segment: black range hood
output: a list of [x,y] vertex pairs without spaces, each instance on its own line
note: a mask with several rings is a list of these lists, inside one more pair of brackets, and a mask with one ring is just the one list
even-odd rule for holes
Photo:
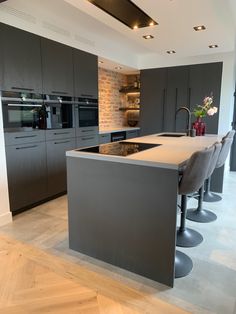
[[146,27],[152,25],[157,25],[158,23],[156,22],[130,0],[87,0],[107,13],[115,18],[127,26],[133,29],[135,28],[139,28]]

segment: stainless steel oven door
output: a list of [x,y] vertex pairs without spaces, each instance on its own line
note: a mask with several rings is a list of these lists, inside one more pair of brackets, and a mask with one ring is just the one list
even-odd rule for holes
[[10,102],[2,101],[3,119],[3,121],[4,129],[21,128],[25,127],[36,128],[43,128],[41,124],[41,118],[43,110],[43,105],[41,104],[29,103]]
[[87,127],[98,126],[98,106],[96,106],[78,105],[78,113],[79,123],[79,127]]

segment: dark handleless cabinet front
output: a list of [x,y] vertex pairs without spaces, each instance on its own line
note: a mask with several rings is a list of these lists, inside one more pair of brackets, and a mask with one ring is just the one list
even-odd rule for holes
[[141,85],[141,100],[140,121],[141,135],[146,135],[161,132],[163,129],[164,109],[166,97],[166,90],[167,72],[167,68],[162,68],[158,69],[154,69],[142,70],[140,75]]
[[16,145],[6,146],[6,153],[7,165],[8,181],[9,191],[10,207],[13,212],[36,203],[46,198],[47,181],[46,150],[45,142],[35,142],[31,143],[27,143],[21,144]]
[[187,115],[186,111],[180,111],[176,116],[176,110],[183,106],[188,107],[188,78],[189,70],[188,66],[180,66],[176,67],[171,67],[167,69],[167,88],[166,101],[164,109],[164,132],[186,132],[187,126]]
[[74,69],[74,88],[75,96],[80,97],[94,98],[98,98],[98,60],[97,56],[91,54],[83,51],[74,49],[73,51]]
[[[223,62],[215,62],[217,63],[198,64],[189,66],[189,82],[190,104],[190,110],[193,111],[197,104],[202,104],[203,98],[212,94],[215,106],[219,108],[220,102],[221,84],[222,72],[222,68]],[[218,114],[211,116],[204,117],[204,122],[206,122],[206,133],[217,134],[218,130],[219,111]]]
[[43,38],[41,40],[42,66],[43,84],[43,93],[52,95],[54,94],[59,95],[64,95],[73,96],[73,67],[72,48],[54,41]]
[[25,31],[0,23],[0,31],[1,43],[0,54],[2,65],[2,79],[1,89],[3,90],[22,91],[38,93],[42,93],[42,77],[41,64],[40,41],[40,37]]

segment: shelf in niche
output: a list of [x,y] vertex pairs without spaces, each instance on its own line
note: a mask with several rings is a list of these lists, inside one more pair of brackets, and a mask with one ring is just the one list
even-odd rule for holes
[[134,87],[123,87],[118,91],[121,93],[127,93],[125,94],[132,93],[140,93],[140,88]]
[[140,110],[140,107],[134,108],[136,107],[121,107],[118,109],[122,111],[131,110]]

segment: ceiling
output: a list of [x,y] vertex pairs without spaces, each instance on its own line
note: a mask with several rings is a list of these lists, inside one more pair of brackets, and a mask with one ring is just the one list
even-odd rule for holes
[[[108,27],[120,33],[132,42],[134,42],[140,46],[140,53],[143,53],[143,46],[150,52],[165,55],[167,50],[175,50],[180,57],[203,55],[216,53],[216,49],[209,49],[209,45],[214,44],[218,44],[217,53],[228,52],[234,50],[235,29],[235,17],[233,13],[236,11],[236,1],[220,0],[131,0],[138,6],[155,20],[159,23],[159,25],[133,30],[124,25],[86,0],[64,0],[68,3],[103,23]],[[197,32],[192,29],[197,25],[206,25],[206,30],[201,32]],[[148,34],[154,35],[154,39],[146,40],[141,36]],[[99,28],[95,30],[99,33]]]
[[[236,10],[236,0],[133,0],[134,3],[159,23],[158,25],[139,29],[133,30],[118,21],[86,0],[9,0],[0,4],[0,20],[6,23],[64,43],[98,55],[104,62],[101,66],[113,69],[118,65],[125,65],[121,71],[125,69],[131,72],[135,69],[143,67],[139,62],[142,58],[148,58],[151,54],[154,58],[182,58],[230,52],[235,50]],[[192,29],[197,25],[206,25],[206,31],[197,32]],[[141,36],[149,34],[155,36],[150,40],[146,40]],[[166,50],[176,50],[175,55],[167,55]],[[219,48],[209,49],[209,44],[217,44]]]

